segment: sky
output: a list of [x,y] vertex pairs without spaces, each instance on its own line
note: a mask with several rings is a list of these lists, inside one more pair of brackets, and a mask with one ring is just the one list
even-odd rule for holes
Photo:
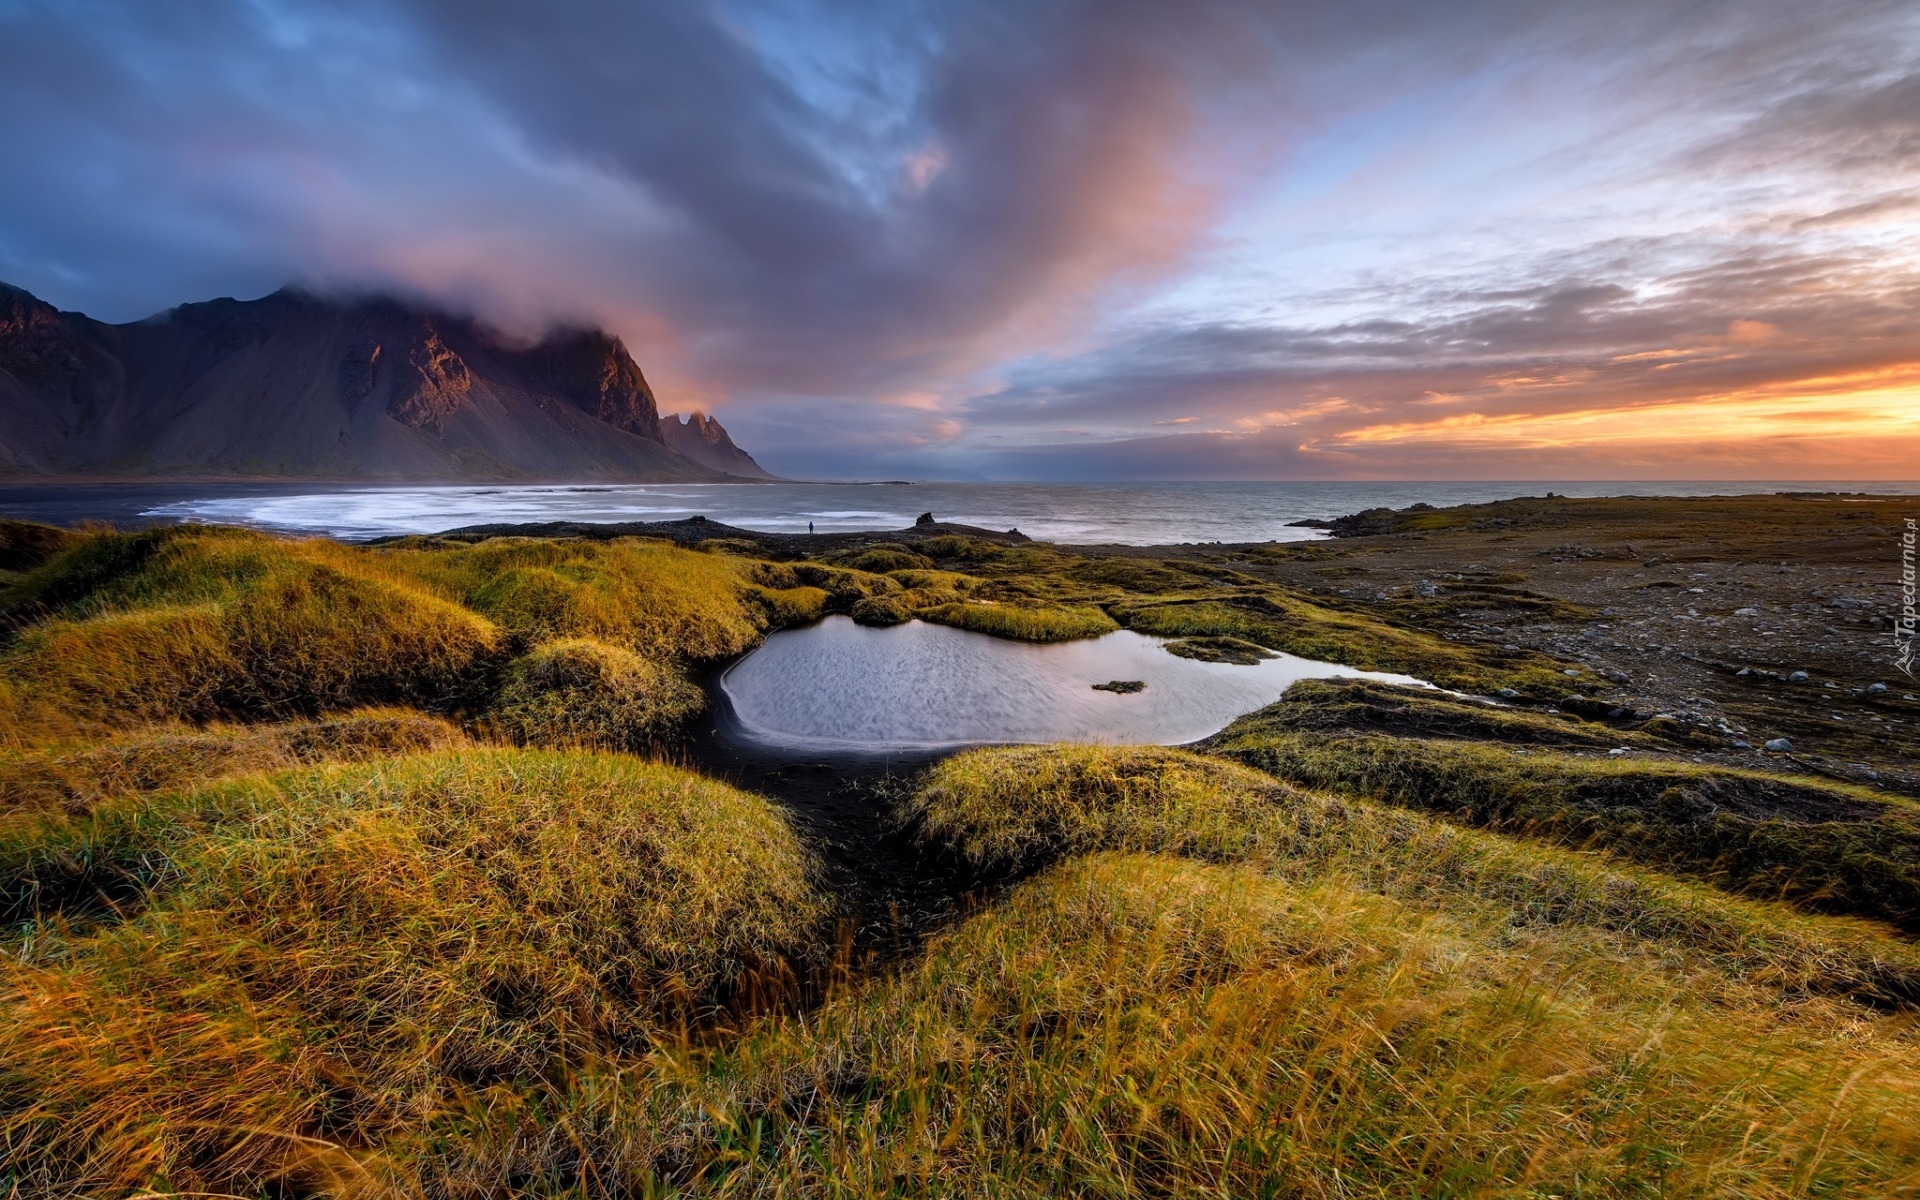
[[668,411],[709,410],[772,471],[804,478],[1164,479],[1920,479],[1920,5],[1908,0],[1346,0],[1312,3],[1242,0],[640,0],[0,0],[0,279],[106,321],[134,320],[184,301],[264,294],[289,283],[324,291],[388,291],[469,311],[515,335],[567,321],[599,324],[625,339]]

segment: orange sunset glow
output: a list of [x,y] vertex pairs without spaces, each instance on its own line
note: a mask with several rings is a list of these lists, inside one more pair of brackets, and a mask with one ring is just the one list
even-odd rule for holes
[[518,337],[559,322],[598,324],[622,336],[666,395],[715,413],[786,475],[951,478],[1912,478],[1920,474],[1920,15],[1904,4],[1361,5],[1080,3],[795,6],[776,0],[654,7],[564,3],[531,43],[506,19],[427,0],[382,0],[365,13],[279,0],[214,8],[192,23],[134,6],[110,23],[35,5],[0,7],[0,100],[39,119],[0,124],[10,161],[39,163],[34,186],[0,194],[0,277],[60,306],[124,322],[206,294],[260,295],[288,282],[325,290],[384,289],[467,310]]

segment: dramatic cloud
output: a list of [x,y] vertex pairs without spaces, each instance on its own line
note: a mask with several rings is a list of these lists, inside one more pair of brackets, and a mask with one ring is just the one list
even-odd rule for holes
[[1293,4],[1252,0],[1018,0],[607,4],[576,0],[210,0],[187,9],[125,0],[0,0],[0,148],[14,185],[0,190],[0,278],[111,320],[217,294],[258,294],[286,282],[415,292],[528,332],[556,319],[600,321],[627,338],[672,406],[712,407],[775,470],[815,475],[1622,477],[1920,476],[1920,17],[1909,3],[1790,4],[1779,0]]

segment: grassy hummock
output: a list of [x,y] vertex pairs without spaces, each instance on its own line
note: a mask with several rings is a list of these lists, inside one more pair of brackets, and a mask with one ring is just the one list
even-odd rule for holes
[[[1424,632],[1430,599],[1318,598],[1248,574],[1260,553],[1313,558],[1316,546],[1202,557],[1088,552],[945,532],[900,543],[728,536],[692,549],[649,539],[412,538],[368,548],[210,528],[64,532],[0,523],[0,1191],[18,1196],[459,1197],[524,1196],[1884,1196],[1920,1188],[1920,948],[1920,810],[1892,795],[1824,781],[1677,761],[1675,735],[1609,702],[1571,665]],[[1560,714],[1357,680],[1307,681],[1195,752],[1151,747],[1033,746],[967,751],[863,793],[895,804],[865,831],[859,805],[823,814],[833,835],[809,845],[776,803],[639,755],[682,756],[695,675],[780,628],[832,612],[879,624],[922,618],[1039,642],[1134,628],[1210,662],[1289,652],[1550,702]],[[874,919],[892,900],[905,937],[868,962],[831,918]]]
[[1256,644],[1231,636],[1180,638],[1166,642],[1163,647],[1169,654],[1198,661],[1242,665],[1253,665],[1274,657],[1274,653]]
[[697,1164],[698,1192],[875,1195],[1291,1196],[1887,1194],[1920,1154],[1920,1111],[1905,1037],[1867,1031],[1844,1002],[1804,1001],[1783,1017],[1775,993],[1717,973],[1670,970],[1631,936],[1539,937],[1483,911],[1448,919],[1342,881],[1292,882],[1248,868],[1157,856],[1106,854],[1066,861],[936,940],[910,968],[830,1004],[807,1023],[772,1023],[720,1051],[702,1078],[707,1086],[654,1120],[655,1156]]
[[643,749],[706,705],[703,693],[671,669],[621,648],[589,639],[568,639],[543,644],[508,666],[505,682],[487,714],[493,727],[517,743],[550,746],[592,746],[616,749]]
[[1022,606],[994,603],[958,602],[919,610],[915,615],[927,621],[1014,640],[1045,643],[1096,637],[1117,630],[1119,625],[1098,608],[1078,606]]
[[[250,1193],[381,1174],[400,1156],[403,1174],[455,1172],[471,1149],[457,1133],[470,1114],[492,1104],[565,1104],[568,1071],[642,1050],[673,1023],[718,1003],[745,978],[815,944],[824,907],[807,853],[768,803],[674,768],[591,754],[471,751],[272,776],[155,801],[102,827],[70,829],[64,852],[76,858],[107,851],[162,860],[140,908],[90,934],[43,932],[42,950],[5,963],[0,1069],[10,1101],[0,1121],[13,1181],[43,1194],[159,1189]],[[353,1148],[381,1147],[373,1160]]]
[[1270,718],[1254,713],[1206,742],[1207,748],[1305,787],[1337,791],[1433,813],[1459,822],[1575,846],[1600,849],[1743,894],[1786,900],[1818,910],[1875,917],[1920,930],[1920,808],[1908,800],[1854,785],[1736,768],[1661,759],[1517,748],[1466,741],[1364,734],[1276,731]]
[[25,817],[49,815],[83,816],[108,799],[188,787],[223,777],[329,762],[352,761],[468,746],[470,741],[448,721],[405,709],[366,709],[314,720],[270,724],[161,727],[69,747],[0,752],[0,823]]

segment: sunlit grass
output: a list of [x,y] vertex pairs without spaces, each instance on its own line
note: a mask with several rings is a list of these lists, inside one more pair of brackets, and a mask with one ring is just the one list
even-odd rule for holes
[[501,691],[488,711],[489,725],[517,742],[551,746],[585,745],[619,749],[642,749],[706,704],[701,692],[672,669],[615,646],[584,638],[545,643],[508,666]]
[[1166,857],[1103,855],[1063,863],[933,943],[908,969],[830,1005],[808,1023],[778,1022],[720,1050],[700,1071],[700,1124],[679,1156],[701,1165],[698,1192],[717,1194],[1186,1196],[1631,1195],[1781,1197],[1814,1194],[1890,1195],[1914,1181],[1920,1154],[1920,1108],[1909,1031],[1836,1001],[1805,1001],[1783,1010],[1776,993],[1706,971],[1677,970],[1629,937],[1566,938],[1515,929],[1495,911],[1440,915],[1339,879],[1297,881]]
[[421,713],[398,709],[366,709],[317,720],[255,725],[220,725],[202,729],[171,725],[123,734],[99,742],[25,751],[0,751],[0,822],[26,814],[84,815],[105,799],[176,789],[220,778],[331,761],[348,761],[464,746],[468,739],[450,723]]
[[[1586,689],[1551,663],[1448,642],[1212,567],[949,536],[783,563],[646,541],[412,540],[378,549],[206,529],[52,535],[0,530],[0,901],[0,1195],[483,1196],[1879,1196],[1920,1188],[1920,950],[1884,924],[1807,912],[1763,897],[1890,917],[1912,912],[1911,807],[1861,789],[1755,773],[1577,755],[1616,742],[1657,749],[1656,735],[1373,684],[1306,684],[1196,753],[1154,748],[1032,746],[961,753],[901,790],[894,816],[943,880],[979,890],[929,941],[864,974],[838,955],[829,880],[776,805],[690,773],[619,754],[498,749],[486,741],[653,751],[702,703],[686,673],[830,611],[882,623],[919,617],[1039,642],[1132,628],[1199,639],[1203,657],[1279,649],[1473,688]],[[1763,801],[1784,815],[1740,825],[1731,811]]]
[[1088,607],[1042,606],[1032,607],[993,603],[958,602],[917,610],[915,615],[924,620],[1009,639],[1033,642],[1056,642],[1099,636],[1116,630],[1120,627],[1100,609]]
[[[153,802],[145,815],[121,813],[115,851],[165,859],[141,911],[31,962],[4,963],[5,1019],[0,1021],[0,1136],[12,1149],[5,1173],[35,1194],[145,1188],[252,1192],[281,1178],[306,1187],[314,1171],[351,1172],[358,1157],[339,1147],[382,1147],[410,1158],[461,1157],[461,1146],[435,1148],[441,1123],[492,1095],[548,1096],[572,1065],[642,1051],[673,1022],[716,1002],[742,976],[815,944],[823,907],[805,850],[769,804],[683,771],[603,755],[473,751],[263,778]],[[74,828],[67,851],[79,858],[102,832]]]
[[1581,685],[1590,690],[1605,684],[1592,678],[1579,685],[1561,673],[1563,668],[1540,658],[1500,663],[1481,650],[1455,645],[1433,635],[1382,621],[1369,615],[1331,608],[1273,588],[1255,594],[1192,598],[1131,599],[1112,606],[1115,617],[1135,631],[1173,638],[1230,637],[1302,657],[1365,669],[1406,674],[1453,689],[1490,694],[1504,688],[1556,699]]
[[1370,735],[1329,736],[1316,732],[1287,733],[1262,729],[1258,713],[1210,740],[1212,749],[1307,787],[1336,790],[1439,814],[1466,823],[1608,851],[1748,894],[1784,898],[1822,910],[1877,917],[1920,929],[1920,811],[1911,801],[1852,785],[1688,762],[1515,750],[1481,743]]

